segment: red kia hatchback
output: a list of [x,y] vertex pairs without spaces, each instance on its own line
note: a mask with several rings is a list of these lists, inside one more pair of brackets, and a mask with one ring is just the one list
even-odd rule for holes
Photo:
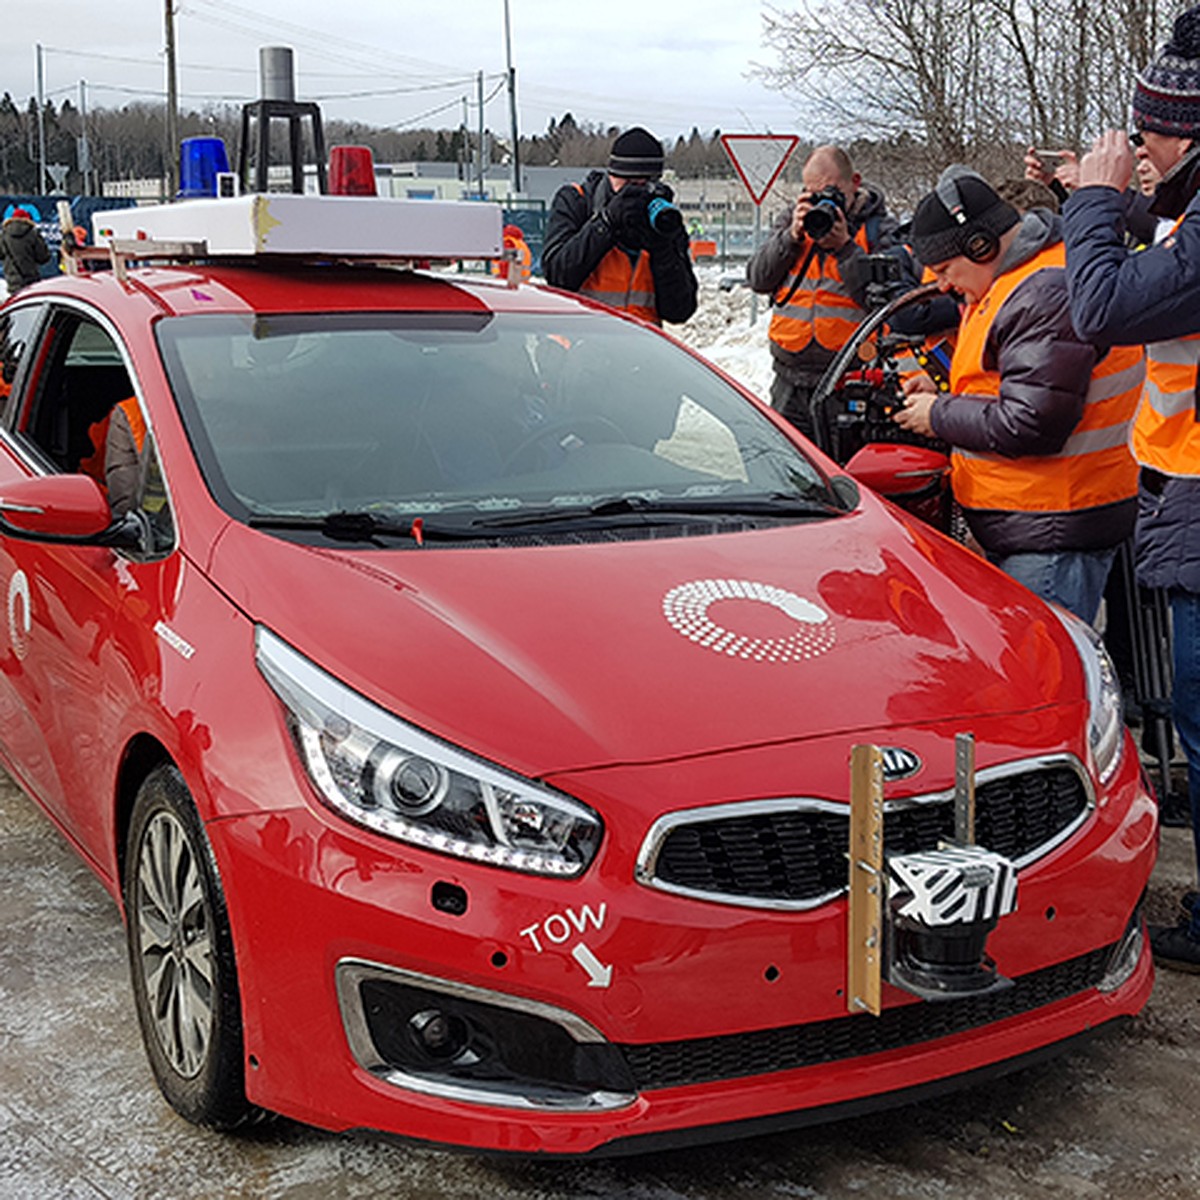
[[[625,1151],[770,1130],[906,1099],[1011,1066],[1142,1007],[1153,983],[1139,907],[1156,852],[1156,811],[1123,724],[1113,672],[1092,631],[856,484],[744,390],[661,332],[564,293],[365,259],[452,257],[460,206],[354,199],[245,197],[106,218],[114,265],[37,284],[0,309],[5,399],[0,430],[0,585],[6,598],[0,725],[3,763],[104,881],[127,923],[133,994],[150,1064],[167,1101],[190,1121],[226,1128],[263,1109],[334,1130],[362,1128],[493,1150],[566,1154]],[[252,217],[256,244],[223,250],[218,228],[227,213]],[[849,767],[857,746],[869,749],[864,794]]]

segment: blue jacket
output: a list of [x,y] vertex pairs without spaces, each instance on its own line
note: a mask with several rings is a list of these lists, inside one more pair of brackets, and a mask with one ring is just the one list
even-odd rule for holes
[[[1094,186],[1077,189],[1063,211],[1071,319],[1079,336],[1111,344],[1140,344],[1174,339],[1200,332],[1200,192],[1192,196],[1179,229],[1161,243],[1131,254],[1124,244],[1125,216],[1122,194],[1111,188]],[[1169,478],[1143,470],[1139,496],[1136,542],[1138,578],[1144,585],[1200,593],[1200,478]]]
[[1072,323],[1080,338],[1105,344],[1134,345],[1171,339],[1200,331],[1200,193],[1188,203],[1183,224],[1171,238],[1132,254],[1125,244],[1125,204],[1122,193],[1110,188],[1094,186],[1077,189],[1063,208],[1063,225]]

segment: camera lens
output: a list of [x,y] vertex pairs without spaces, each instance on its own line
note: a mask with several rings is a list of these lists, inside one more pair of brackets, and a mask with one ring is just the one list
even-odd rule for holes
[[815,241],[825,237],[833,228],[837,206],[832,200],[825,198],[818,200],[815,205],[804,215],[802,223],[805,233]]
[[654,231],[661,235],[669,235],[679,232],[683,227],[683,220],[681,212],[663,197],[655,197],[649,201],[647,210],[649,222]]

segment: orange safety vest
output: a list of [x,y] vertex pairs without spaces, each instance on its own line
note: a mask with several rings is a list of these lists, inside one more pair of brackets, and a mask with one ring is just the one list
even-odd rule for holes
[[[1129,429],[1146,370],[1142,347],[1114,347],[1094,366],[1081,420],[1057,454],[1010,457],[955,448],[952,452],[952,488],[957,501],[966,509],[1032,512],[1067,512],[1105,506],[1136,495],[1138,469],[1128,447]],[[1039,269],[1065,266],[1065,247],[1060,241],[996,280],[981,301],[964,312],[951,368],[951,393],[998,397],[1001,383],[999,372],[982,364],[988,333],[1003,304],[1021,282]]]
[[1200,475],[1200,424],[1197,407],[1197,382],[1200,369],[1200,333],[1146,345],[1147,372],[1145,384],[1134,424],[1132,443],[1134,456],[1140,464],[1166,475],[1188,477]]
[[[792,353],[803,350],[814,340],[826,350],[835,352],[841,349],[867,314],[854,300],[840,274],[835,254],[818,252],[809,255],[807,249],[798,258],[774,298],[775,306],[768,332],[769,339]],[[863,225],[852,238],[865,252],[869,251],[866,229]],[[801,266],[805,268],[804,279],[798,279]]]
[[[79,461],[78,472],[89,475],[107,490],[105,463],[108,428],[112,413],[111,409],[106,415],[89,427],[89,438],[93,447],[93,454]],[[129,423],[138,451],[143,449],[147,427],[135,397],[131,396],[113,407],[121,409]]]
[[640,251],[635,265],[631,264],[628,254],[615,246],[601,260],[579,289],[580,294],[630,313],[655,324],[661,324],[656,307],[653,277],[651,272],[649,254],[644,250]]

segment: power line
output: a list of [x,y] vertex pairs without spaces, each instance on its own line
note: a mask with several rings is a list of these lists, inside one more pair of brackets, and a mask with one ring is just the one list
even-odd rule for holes
[[[462,67],[446,64],[438,64],[397,54],[368,43],[363,43],[332,33],[260,13],[253,9],[224,0],[189,0],[183,12],[197,20],[261,37],[265,36],[277,40],[282,32],[290,33],[295,39],[307,42],[308,48],[328,60],[359,65],[364,57],[387,63],[393,71],[400,67],[411,73],[432,71],[438,74],[461,71]],[[205,10],[213,9],[243,18],[241,22]],[[344,54],[333,50],[331,46],[342,47]]]

